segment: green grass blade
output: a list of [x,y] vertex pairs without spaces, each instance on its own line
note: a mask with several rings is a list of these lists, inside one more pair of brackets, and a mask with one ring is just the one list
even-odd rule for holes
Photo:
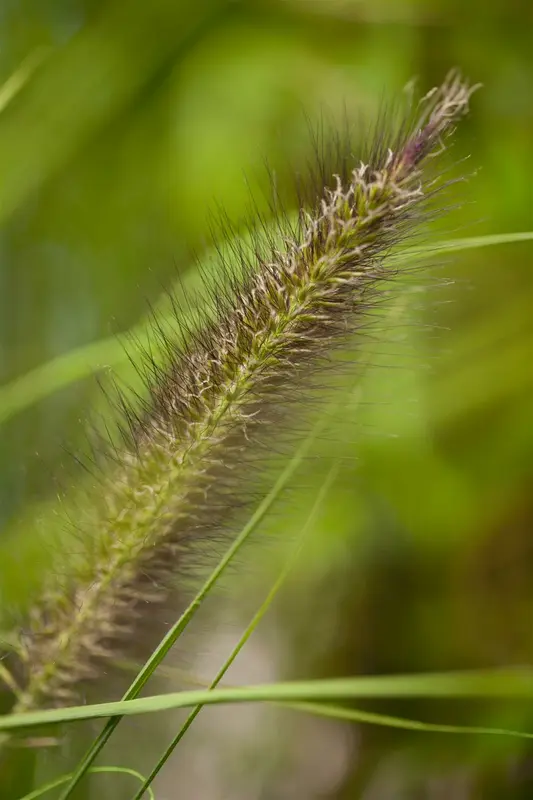
[[177,708],[187,708],[199,705],[216,705],[232,703],[268,702],[287,701],[291,702],[333,700],[392,698],[466,698],[533,701],[533,670],[504,670],[356,677],[303,681],[283,682],[250,686],[176,692],[128,700],[0,716],[0,731],[23,730],[55,724],[108,717],[117,718],[164,711]]
[[[131,347],[125,346],[128,339],[139,348],[158,345],[151,342],[149,336],[149,322],[143,321],[122,335],[112,336],[77,348],[55,358],[25,374],[0,388],[0,425],[26,408],[50,395],[74,383],[127,362],[131,357]],[[159,323],[163,330],[172,330],[174,321],[168,313],[160,319]],[[193,318],[195,307],[192,301],[188,301],[187,312],[183,316],[183,321],[189,326]],[[188,273],[182,281],[187,290],[197,282],[196,273]]]
[[42,62],[49,51],[49,48],[43,47],[39,47],[24,59],[20,65],[7,79],[0,87],[0,113],[4,110],[30,79],[37,68]]
[[504,234],[500,234],[486,235],[474,237],[464,237],[437,242],[432,245],[428,245],[420,247],[406,248],[399,254],[398,258],[403,260],[404,256],[409,257],[420,255],[424,255],[442,252],[459,252],[471,249],[531,241],[533,241],[533,231],[527,231],[525,232],[515,232]]
[[126,354],[118,337],[110,337],[71,351],[36,368],[0,388],[0,424],[53,393],[106,368],[110,365],[119,362]]
[[509,729],[480,726],[456,726],[448,724],[430,723],[404,718],[370,712],[328,704],[308,702],[300,703],[281,703],[277,705],[299,711],[342,721],[355,722],[396,728],[404,730],[432,733],[466,734],[471,735],[501,735],[527,739],[533,739],[533,733],[523,732]]
[[[25,795],[19,800],[36,800],[48,792],[63,785],[73,777],[69,774],[60,777],[52,781]],[[90,770],[91,774],[114,773],[125,774],[130,775],[140,781],[144,781],[144,776],[136,770],[129,768],[116,766],[102,767],[95,767]],[[155,800],[155,795],[149,787],[147,790],[149,800]]]

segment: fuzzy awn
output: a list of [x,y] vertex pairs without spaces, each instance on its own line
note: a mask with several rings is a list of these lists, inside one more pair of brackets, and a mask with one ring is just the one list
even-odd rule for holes
[[422,206],[437,186],[423,174],[423,163],[443,148],[445,139],[467,108],[472,89],[455,73],[423,99],[419,119],[388,142],[381,137],[367,163],[348,164],[347,153],[342,153],[342,169],[316,187],[316,197],[301,210],[295,224],[278,211],[276,236],[263,231],[251,253],[244,249],[238,252],[246,277],[219,286],[213,297],[217,313],[184,348],[167,339],[167,361],[161,368],[151,364],[148,400],[139,411],[127,411],[128,441],[104,476],[84,524],[86,550],[66,578],[49,584],[38,599],[17,649],[22,666],[23,682],[14,708],[17,712],[70,702],[82,681],[97,676],[119,652],[123,642],[132,636],[149,603],[163,602],[196,541],[217,529],[235,501],[228,487],[256,438],[283,406],[286,388],[305,387],[310,369],[320,368],[335,347],[361,326],[375,303],[377,290],[395,277],[386,260],[389,250],[419,226]]

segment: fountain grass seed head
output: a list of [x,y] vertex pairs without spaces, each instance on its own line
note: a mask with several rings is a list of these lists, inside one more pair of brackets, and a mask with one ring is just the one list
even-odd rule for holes
[[210,293],[216,313],[182,346],[167,335],[163,363],[149,362],[147,399],[136,408],[124,407],[124,446],[116,448],[93,492],[91,505],[80,522],[82,553],[62,576],[47,575],[17,648],[21,685],[15,707],[17,711],[70,703],[85,680],[99,677],[137,635],[138,626],[162,603],[205,542],[216,536],[239,496],[239,484],[256,449],[276,435],[276,422],[296,398],[305,398],[311,389],[310,376],[325,367],[333,351],[364,325],[375,306],[382,286],[394,281],[395,273],[387,259],[392,248],[417,231],[440,182],[426,172],[427,162],[441,152],[457,121],[466,113],[472,89],[455,72],[421,101],[417,118],[393,131],[378,129],[365,162],[353,158],[349,144],[338,146],[330,173],[319,159],[296,220],[276,207],[275,225],[251,234],[252,246],[238,246],[235,251],[243,269],[240,277],[220,282]]

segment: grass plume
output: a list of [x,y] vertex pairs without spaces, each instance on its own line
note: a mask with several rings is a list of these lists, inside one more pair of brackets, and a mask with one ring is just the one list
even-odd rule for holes
[[235,248],[245,276],[216,285],[211,294],[216,313],[182,348],[165,335],[166,357],[163,364],[148,363],[148,399],[135,409],[124,405],[124,446],[113,453],[92,498],[93,504],[83,520],[83,551],[65,579],[49,580],[33,607],[30,620],[17,645],[22,685],[17,693],[16,712],[69,703],[83,681],[97,676],[135,633],[137,624],[154,603],[162,603],[197,543],[215,534],[236,502],[234,489],[255,439],[271,437],[291,395],[309,386],[309,374],[324,366],[333,350],[364,325],[381,286],[395,278],[386,258],[393,247],[417,230],[425,214],[424,206],[439,184],[425,174],[425,162],[444,148],[447,137],[467,110],[472,89],[455,72],[421,101],[418,118],[388,138],[380,132],[365,164],[355,161],[348,150],[338,153],[337,168],[327,175],[322,162],[295,222],[278,208],[275,230],[264,228],[252,237],[252,246]]

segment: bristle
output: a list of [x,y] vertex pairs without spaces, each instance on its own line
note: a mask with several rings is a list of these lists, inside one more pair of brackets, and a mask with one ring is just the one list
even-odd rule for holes
[[209,293],[216,315],[189,331],[176,305],[176,318],[181,330],[175,340],[154,320],[153,333],[166,356],[161,366],[148,351],[140,373],[149,386],[148,402],[142,400],[134,407],[122,399],[119,409],[124,444],[116,446],[83,524],[86,551],[64,586],[52,581],[35,604],[19,649],[26,681],[15,710],[22,711],[45,705],[70,703],[81,681],[96,678],[136,630],[148,605],[166,602],[171,584],[185,572],[204,540],[212,541],[236,508],[235,489],[257,452],[257,442],[276,441],[277,421],[287,415],[287,394],[305,401],[311,390],[313,377],[353,332],[362,329],[380,300],[381,287],[395,278],[395,269],[388,266],[387,257],[393,248],[418,229],[427,197],[435,191],[434,182],[425,182],[423,163],[440,149],[445,138],[466,110],[472,89],[455,73],[423,101],[416,125],[400,127],[401,134],[378,132],[365,163],[353,159],[351,145],[344,133],[332,138],[333,145],[326,155],[321,140],[315,144],[316,163],[311,166],[313,192],[299,190],[303,205],[297,218],[290,218],[277,197],[273,198],[274,225],[260,220],[247,239],[218,248],[224,276]]

